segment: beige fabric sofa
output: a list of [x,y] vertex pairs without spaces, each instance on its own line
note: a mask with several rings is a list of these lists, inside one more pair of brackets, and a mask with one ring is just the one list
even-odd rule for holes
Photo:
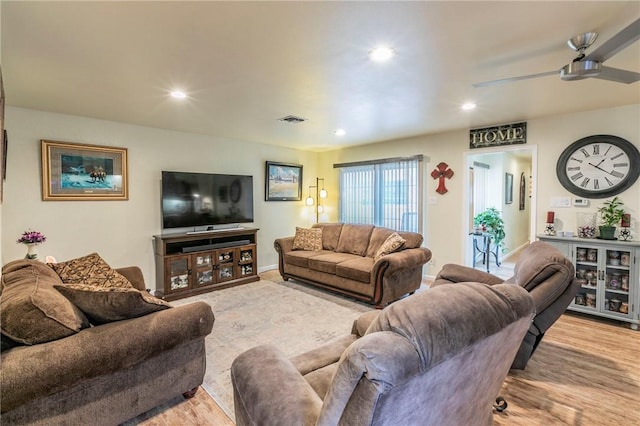
[[478,283],[464,283],[457,285],[426,290],[392,304],[382,310],[365,313],[353,323],[352,333],[290,359],[272,345],[257,346],[239,355],[232,364],[231,377],[234,389],[235,420],[238,426],[278,425],[342,425],[346,426],[399,425],[493,425],[492,405],[498,394],[517,350],[534,314],[534,304],[531,296],[521,287],[506,284],[491,286]]
[[423,267],[431,258],[431,251],[421,246],[423,239],[421,234],[410,232],[397,232],[406,242],[400,250],[376,259],[375,255],[387,238],[396,231],[371,225],[332,223],[319,223],[312,227],[322,229],[322,246],[320,250],[294,250],[294,237],[275,239],[274,246],[279,255],[279,272],[285,280],[293,279],[348,295],[381,308],[407,294],[415,292],[421,285]]
[[[170,399],[185,393],[191,397],[203,380],[205,369],[205,338],[212,330],[214,317],[210,306],[202,302],[164,309],[138,317],[89,327],[83,316],[83,328],[78,331],[69,329],[66,337],[39,343],[18,344],[6,336],[5,331],[13,329],[7,321],[13,321],[9,305],[17,303],[16,298],[31,299],[43,313],[25,308],[14,318],[20,317],[25,328],[30,321],[36,330],[55,318],[56,326],[69,325],[70,311],[62,312],[65,298],[52,287],[63,282],[42,262],[25,260],[12,262],[3,268],[2,283],[2,318],[2,351],[0,367],[1,421],[2,425],[25,424],[50,425],[115,425],[134,417]],[[138,267],[116,269],[139,290],[146,292],[142,272]],[[18,287],[27,288],[27,293],[14,291]],[[44,302],[51,302],[48,307],[43,306]]]

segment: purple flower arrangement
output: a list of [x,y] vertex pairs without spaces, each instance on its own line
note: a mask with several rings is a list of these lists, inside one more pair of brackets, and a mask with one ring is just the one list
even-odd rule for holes
[[38,244],[42,243],[46,241],[46,237],[38,231],[25,231],[22,235],[17,241],[17,243],[28,244]]

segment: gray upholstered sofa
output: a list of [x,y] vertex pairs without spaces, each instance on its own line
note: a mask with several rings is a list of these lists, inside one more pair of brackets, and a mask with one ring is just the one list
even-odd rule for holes
[[524,369],[546,332],[552,325],[564,312],[574,298],[580,287],[579,283],[575,278],[575,269],[570,260],[554,247],[544,242],[536,241],[527,246],[520,254],[514,269],[514,276],[506,280],[486,272],[455,264],[444,265],[432,284],[432,288],[449,284],[472,281],[492,285],[505,283],[520,286],[529,291],[535,301],[536,315],[525,336],[512,366],[513,369]]
[[431,251],[421,246],[423,239],[421,234],[410,232],[396,232],[405,242],[400,248],[388,254],[380,256],[376,255],[385,242],[395,231],[386,228],[359,224],[322,223],[313,225],[313,229],[321,231],[321,245],[314,250],[296,249],[294,242],[295,236],[275,239],[274,246],[279,255],[279,272],[286,281],[290,278],[345,294],[381,308],[407,294],[415,292],[421,285],[423,266],[431,259]]
[[[204,339],[211,331],[214,319],[210,306],[202,302],[176,307],[168,307],[134,318],[90,326],[82,313],[52,286],[63,284],[53,269],[38,261],[22,260],[9,263],[3,267],[0,303],[2,319],[1,390],[1,421],[3,425],[22,424],[115,425],[134,417],[174,397],[185,393],[190,397],[202,382],[205,370],[205,350]],[[129,295],[138,297],[146,292],[142,272],[136,267],[117,269],[140,292],[126,291]],[[106,297],[117,296],[114,291]],[[143,311],[138,310],[134,315],[141,315]]]
[[291,359],[272,345],[257,346],[243,353],[234,360],[231,368],[236,422],[237,426],[280,425],[343,425],[347,426],[374,425],[489,425],[493,424],[492,407],[518,348],[534,314],[533,299],[523,288],[511,285],[490,286],[478,283],[465,283],[459,285],[426,290],[392,304],[382,310],[365,313],[353,323],[352,333]]

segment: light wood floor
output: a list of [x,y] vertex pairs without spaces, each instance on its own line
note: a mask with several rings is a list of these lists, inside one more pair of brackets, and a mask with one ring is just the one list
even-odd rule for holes
[[[640,425],[640,332],[631,330],[625,324],[596,319],[576,314],[564,314],[550,329],[524,371],[514,371],[507,377],[501,393],[509,405],[504,413],[494,413],[494,425],[525,426],[540,425],[607,426]],[[140,416],[129,424],[173,426],[208,425],[229,426],[234,424],[208,395],[204,389],[200,389],[191,401],[179,398]]]

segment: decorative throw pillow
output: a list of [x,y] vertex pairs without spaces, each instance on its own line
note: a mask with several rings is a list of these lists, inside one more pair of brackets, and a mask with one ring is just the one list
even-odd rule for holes
[[76,284],[105,287],[130,288],[134,286],[122,275],[113,269],[96,253],[92,254],[64,262],[47,264],[58,274],[64,284]]
[[54,287],[66,297],[86,315],[92,323],[97,325],[120,320],[139,317],[154,312],[170,308],[170,304],[147,293],[133,288],[106,287],[75,284],[57,285]]
[[55,274],[51,276],[46,273],[51,271],[42,263],[31,260],[21,260],[5,265],[2,278],[4,286],[0,300],[0,309],[2,313],[1,330],[2,334],[16,342],[28,345],[43,343],[63,338],[74,334],[84,328],[89,327],[89,322],[82,312],[67,299],[54,289],[54,285],[60,284],[60,280]]
[[383,256],[392,253],[401,249],[405,244],[405,239],[401,237],[398,233],[394,232],[386,239],[375,254],[374,259],[376,261]]
[[322,251],[322,228],[312,228],[308,229],[306,228],[296,227],[296,231],[293,242],[293,250]]

